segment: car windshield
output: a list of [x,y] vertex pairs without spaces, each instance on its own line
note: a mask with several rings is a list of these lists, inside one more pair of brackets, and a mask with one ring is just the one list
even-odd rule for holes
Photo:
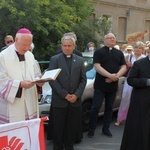
[[83,56],[84,60],[84,64],[86,71],[88,71],[92,69],[93,67],[93,59],[94,58],[90,57]]
[[87,79],[93,79],[95,76],[96,72],[94,67],[93,66],[93,57],[91,57],[83,56],[84,60],[84,67],[85,65]]

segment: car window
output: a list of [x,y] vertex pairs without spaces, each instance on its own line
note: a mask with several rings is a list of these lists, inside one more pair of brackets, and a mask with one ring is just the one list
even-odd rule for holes
[[88,71],[92,69],[93,67],[93,58],[92,57],[88,57],[84,56],[83,59],[84,57],[84,64],[86,71]]
[[84,67],[85,65],[87,79],[93,79],[95,77],[96,73],[96,71],[94,67],[93,66],[93,59],[94,58],[90,57],[83,56],[84,60]]

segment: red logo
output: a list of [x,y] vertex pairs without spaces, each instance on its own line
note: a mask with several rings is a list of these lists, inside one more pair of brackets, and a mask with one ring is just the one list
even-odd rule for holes
[[10,139],[10,141],[8,141],[8,136],[2,136],[4,137],[0,137],[0,150],[21,150],[21,149],[24,144],[25,143],[21,142],[21,139],[20,139],[15,136]]

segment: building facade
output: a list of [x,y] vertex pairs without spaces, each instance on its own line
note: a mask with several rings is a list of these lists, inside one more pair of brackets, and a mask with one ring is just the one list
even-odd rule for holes
[[94,16],[96,18],[104,16],[111,20],[111,32],[112,32],[116,35],[118,44],[119,43],[134,43],[135,41],[142,40],[143,42],[148,41],[150,41],[150,0],[90,0],[90,3],[94,5],[95,9]]

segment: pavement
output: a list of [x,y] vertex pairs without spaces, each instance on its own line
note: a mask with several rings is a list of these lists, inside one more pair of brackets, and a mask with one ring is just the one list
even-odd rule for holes
[[[87,135],[88,132],[84,132],[83,134],[83,138],[81,142],[74,145],[74,150],[119,150],[122,138],[124,127],[124,123],[123,123],[119,126],[114,126],[114,124],[116,121],[116,112],[113,116],[112,122],[110,128],[110,130],[113,135],[113,137],[111,138],[106,136],[102,134],[102,123],[103,117],[100,117],[98,123],[95,133],[94,137],[93,138],[89,138]],[[52,150],[53,145],[52,141],[46,141],[46,150]]]

